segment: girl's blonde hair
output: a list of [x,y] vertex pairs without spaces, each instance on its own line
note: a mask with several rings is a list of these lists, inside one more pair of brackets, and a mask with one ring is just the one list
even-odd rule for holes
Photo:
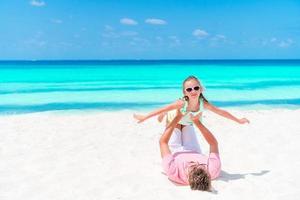
[[[183,91],[184,94],[184,86],[187,81],[193,80],[197,81],[199,85],[202,89],[203,92],[205,89],[198,78],[196,76],[190,75],[192,76],[189,76],[184,80],[182,85]],[[201,91],[199,98],[199,99],[201,98],[206,102],[208,103],[208,101],[204,96],[202,92]],[[189,96],[184,96],[183,98],[187,101],[189,100],[188,97]]]

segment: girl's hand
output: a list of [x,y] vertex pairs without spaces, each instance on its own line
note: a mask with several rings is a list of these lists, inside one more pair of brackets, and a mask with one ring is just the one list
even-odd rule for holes
[[142,115],[134,114],[133,117],[138,120],[138,123],[140,123],[146,120],[146,117]]
[[238,120],[238,123],[242,124],[249,123],[251,122],[246,118],[242,118]]

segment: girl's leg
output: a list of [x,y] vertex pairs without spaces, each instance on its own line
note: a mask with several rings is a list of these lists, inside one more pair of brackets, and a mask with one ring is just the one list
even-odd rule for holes
[[170,150],[172,154],[183,150],[182,141],[182,136],[181,125],[179,124],[178,123],[172,134],[168,143]]
[[201,153],[201,150],[195,130],[193,125],[187,125],[182,128],[182,145],[184,150],[189,150],[194,151],[200,153]]

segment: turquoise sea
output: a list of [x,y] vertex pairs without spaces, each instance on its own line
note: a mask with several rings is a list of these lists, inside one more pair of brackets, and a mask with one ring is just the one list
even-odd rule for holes
[[207,99],[217,106],[224,107],[234,107],[240,109],[262,109],[283,108],[296,109],[300,108],[300,60],[175,60],[151,61],[143,60],[123,61],[118,61],[0,61],[0,114],[11,114],[63,110],[82,110],[115,111],[127,109],[132,110],[148,110],[163,106],[177,99],[182,96],[182,82],[188,75],[195,75],[201,80],[206,89],[204,93]]

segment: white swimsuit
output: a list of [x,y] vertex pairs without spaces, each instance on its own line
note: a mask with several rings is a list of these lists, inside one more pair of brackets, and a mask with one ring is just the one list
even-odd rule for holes
[[[200,102],[199,110],[197,111],[187,111],[188,102],[185,99],[184,101],[184,105],[180,110],[183,115],[184,115],[178,123],[178,124],[185,125],[193,125],[193,123],[189,115],[190,115],[190,113],[194,116],[198,114],[203,111],[204,107],[203,103],[203,99],[201,98],[199,98],[199,104]],[[167,121],[168,123],[172,121],[176,115],[177,110],[172,110],[167,113]],[[201,114],[199,118],[202,123],[202,121],[202,112]]]

